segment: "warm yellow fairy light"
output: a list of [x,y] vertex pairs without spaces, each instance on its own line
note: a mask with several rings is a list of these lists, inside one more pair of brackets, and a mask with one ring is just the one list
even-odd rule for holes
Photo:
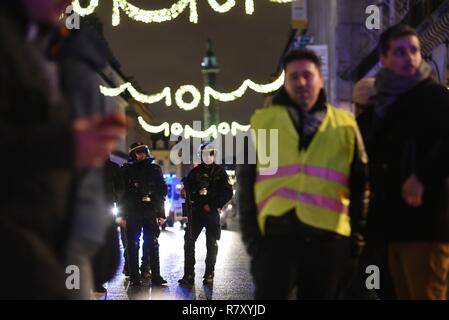
[[198,130],[194,130],[191,126],[187,125],[183,126],[179,123],[174,123],[170,125],[167,121],[158,126],[154,126],[149,124],[140,116],[138,118],[138,122],[144,130],[150,133],[154,134],[163,132],[166,137],[169,137],[170,135],[179,136],[183,136],[187,139],[191,137],[204,139],[210,136],[217,138],[217,134],[226,135],[230,132],[233,136],[237,135],[237,131],[247,132],[250,128],[250,125],[242,125],[236,122],[232,122],[232,124],[225,122],[220,123],[218,126],[214,125],[203,131]]
[[223,122],[219,124],[217,128],[218,132],[223,135],[227,135],[231,130],[231,126],[227,122]]
[[166,87],[159,93],[151,95],[146,95],[141,93],[134,88],[131,83],[125,83],[120,86],[116,88],[107,88],[103,86],[100,86],[100,91],[103,95],[113,97],[118,96],[127,90],[133,98],[133,99],[142,103],[153,104],[161,101],[165,99],[166,106],[172,106],[171,89],[168,87]]
[[[179,0],[171,5],[171,7],[157,10],[144,10],[128,2],[128,0],[113,0],[112,25],[117,27],[120,23],[120,12],[122,11],[130,18],[136,21],[147,23],[160,23],[176,19],[177,17],[189,7],[190,12],[189,21],[193,23],[198,23],[198,17],[197,4],[198,0]],[[91,0],[88,6],[84,8],[79,5],[79,0],[74,0],[72,3],[75,11],[82,16],[88,15],[93,13],[97,7],[99,2],[98,0]],[[225,13],[230,11],[236,4],[236,0],[227,0],[224,4],[219,4],[217,0],[208,0],[210,7],[215,11],[219,13]],[[245,10],[246,14],[251,15],[254,13],[254,0],[245,0]],[[293,0],[269,0],[270,2],[279,3],[289,3]]]
[[118,96],[121,94],[131,86],[132,86],[129,82],[125,83],[116,88],[109,88],[102,86],[100,86],[100,91],[104,96],[113,97]]
[[242,125],[236,122],[232,122],[231,127],[231,132],[233,136],[237,135],[237,130],[244,132],[248,131],[251,127],[250,125]]
[[220,5],[216,0],[208,0],[209,5],[210,5],[213,10],[219,13],[225,13],[229,11],[235,6],[236,2],[235,0],[228,0],[224,3]]
[[116,26],[120,23],[120,9],[124,11],[128,16],[130,18],[136,21],[147,23],[151,23],[156,22],[160,23],[172,20],[176,18],[190,5],[191,14],[190,15],[190,21],[194,23],[198,23],[198,15],[196,9],[196,0],[180,0],[172,5],[170,8],[166,8],[158,10],[144,10],[137,7],[131,4],[126,0],[114,0],[113,9],[113,25]]
[[222,102],[230,102],[242,97],[249,88],[256,92],[261,93],[267,93],[274,92],[282,86],[284,82],[284,71],[274,82],[267,84],[262,85],[254,83],[253,81],[248,79],[244,81],[238,89],[229,93],[221,93],[210,87],[209,86],[205,87],[204,94],[204,105],[209,107],[210,103],[210,97],[212,96],[213,98]]
[[199,131],[195,130],[188,125],[187,124],[184,128],[184,138],[187,139],[191,137],[196,138],[204,139],[210,136],[214,137],[212,138],[217,138],[217,127],[216,125],[212,125],[207,129],[203,131]]
[[254,13],[254,0],[245,0],[245,10],[246,14],[251,15]]
[[84,16],[92,14],[98,6],[99,2],[98,0],[91,0],[88,6],[84,8],[80,6],[79,0],[74,0],[72,3],[73,9],[75,12],[81,16]]
[[157,133],[164,132],[164,135],[168,137],[170,134],[170,127],[168,123],[166,122],[165,122],[158,126],[154,126],[150,125],[144,121],[144,120],[140,115],[138,118],[138,121],[142,128],[146,131],[150,133],[156,134]]
[[171,134],[177,136],[181,136],[181,135],[184,130],[181,124],[179,123],[174,123],[170,126]]
[[[204,92],[204,104],[206,107],[210,106],[212,96],[216,100],[223,102],[230,102],[242,97],[248,89],[250,89],[258,93],[270,93],[279,89],[284,84],[284,72],[272,83],[264,84],[258,84],[248,79],[243,82],[238,89],[229,93],[222,93],[208,86],[205,87]],[[165,99],[166,106],[172,106],[171,88],[166,87],[159,93],[150,95],[146,95],[137,91],[130,83],[126,83],[116,88],[107,88],[103,86],[100,86],[100,91],[106,96],[118,96],[127,90],[134,99],[142,103],[153,104],[161,101]],[[195,109],[200,105],[201,99],[201,93],[194,85],[183,85],[175,92],[175,99],[177,106],[181,109],[188,111]],[[191,93],[193,98],[191,102],[185,102],[183,98],[186,93]]]
[[[197,88],[195,86],[191,85],[184,85],[186,86],[181,86],[176,92],[175,96],[175,100],[179,108],[188,111],[192,110],[198,107],[201,101],[201,94]],[[192,95],[193,99],[190,103],[186,103],[183,99],[183,98],[186,93],[190,93]]]

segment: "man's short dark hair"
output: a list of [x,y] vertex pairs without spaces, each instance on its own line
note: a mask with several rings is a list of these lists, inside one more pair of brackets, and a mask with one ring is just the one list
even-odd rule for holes
[[322,68],[321,60],[317,55],[316,53],[310,50],[302,49],[296,49],[298,50],[293,50],[287,53],[282,60],[282,66],[284,70],[285,70],[288,64],[294,61],[301,60],[306,60],[311,62],[316,65],[317,69],[321,72],[321,66]]
[[416,36],[419,40],[419,35],[415,29],[408,25],[401,24],[390,27],[381,34],[379,41],[379,51],[381,55],[386,55],[390,47],[390,41],[396,39],[406,36]]

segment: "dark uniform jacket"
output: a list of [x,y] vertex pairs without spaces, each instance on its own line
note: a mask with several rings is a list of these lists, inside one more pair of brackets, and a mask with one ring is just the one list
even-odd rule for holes
[[[191,170],[187,177],[183,180],[185,189],[189,194],[190,200],[192,204],[194,214],[201,212],[202,208],[205,204],[208,204],[213,212],[217,212],[232,198],[233,194],[232,187],[229,182],[229,178],[224,168],[214,163],[210,165],[201,164]],[[203,196],[198,193],[203,188],[207,188],[207,195]]]
[[104,176],[105,190],[106,200],[108,205],[112,205],[115,201],[117,203],[123,195],[124,191],[124,183],[121,171],[119,165],[115,163],[110,160],[107,160],[104,166]]
[[152,163],[153,159],[149,158],[141,161],[125,164],[121,169],[125,185],[125,192],[121,202],[123,208],[122,213],[126,218],[136,213],[136,208],[138,209],[143,205],[142,198],[145,194],[151,194],[151,203],[155,211],[157,217],[165,218],[164,205],[165,197],[168,191],[166,183],[164,179],[162,171],[159,165]]

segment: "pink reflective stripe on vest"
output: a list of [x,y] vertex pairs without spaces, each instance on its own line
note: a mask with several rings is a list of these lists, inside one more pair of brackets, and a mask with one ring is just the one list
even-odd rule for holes
[[290,176],[299,173],[301,170],[301,165],[297,164],[292,164],[294,165],[289,165],[278,167],[277,172],[274,174],[265,174],[267,175],[261,174],[265,171],[264,170],[260,170],[257,176],[257,181],[262,181],[281,177]]
[[261,201],[257,205],[260,213],[269,200],[274,197],[286,198],[287,199],[299,201],[305,204],[317,206],[323,208],[340,213],[346,213],[347,209],[341,202],[324,196],[319,195],[315,195],[307,193],[301,193],[295,190],[286,188],[280,188]]
[[279,167],[275,174],[267,175],[263,175],[263,170],[259,171],[257,177],[257,181],[262,181],[281,177],[290,176],[301,172],[308,175],[321,178],[339,183],[343,185],[347,185],[348,181],[348,176],[340,172],[330,169],[322,167],[309,165],[294,164],[290,165]]

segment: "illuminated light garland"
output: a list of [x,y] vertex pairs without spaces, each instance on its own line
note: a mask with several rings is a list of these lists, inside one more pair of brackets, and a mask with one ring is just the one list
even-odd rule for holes
[[170,127],[171,133],[176,136],[180,136],[182,133],[184,129],[183,128],[181,124],[179,123],[173,123]]
[[198,24],[198,19],[197,2],[193,0],[190,3],[190,10],[189,21],[196,24],[197,22]]
[[229,123],[225,122],[223,122],[219,124],[217,129],[218,129],[219,132],[224,135],[227,135],[231,130]]
[[199,131],[195,130],[187,124],[184,129],[184,138],[187,139],[191,137],[196,138],[204,139],[210,136],[214,137],[212,138],[217,138],[217,127],[216,125],[212,125],[207,129],[203,131]]
[[104,96],[113,97],[118,96],[127,90],[133,98],[133,99],[142,103],[153,104],[161,101],[165,99],[165,103],[168,107],[172,105],[171,90],[169,87],[166,87],[159,93],[151,95],[146,95],[139,92],[133,87],[131,83],[127,82],[116,88],[108,88],[100,85],[100,91]]
[[253,14],[255,9],[254,6],[254,0],[245,0],[245,10],[246,14],[251,15]]
[[224,4],[220,5],[216,0],[208,0],[209,5],[210,5],[213,10],[219,13],[225,13],[229,11],[236,5],[236,1],[234,0],[227,0]]
[[[179,108],[188,111],[192,110],[198,107],[201,101],[201,94],[197,88],[195,86],[191,85],[184,85],[179,88],[176,92],[175,97],[176,102]],[[190,103],[186,103],[183,99],[183,97],[186,93],[190,93],[192,95],[193,99]]]
[[[281,74],[274,82],[266,84],[258,84],[248,79],[243,82],[238,89],[229,93],[221,93],[210,87],[206,86],[204,90],[204,104],[206,107],[210,106],[210,98],[211,96],[216,100],[223,102],[230,102],[242,97],[249,88],[258,93],[270,93],[276,91],[283,85],[285,75],[283,71]],[[107,88],[103,86],[100,86],[100,91],[103,95],[112,97],[120,95],[126,90],[130,93],[133,98],[141,103],[152,104],[159,102],[165,99],[166,106],[172,106],[171,90],[169,87],[165,87],[162,92],[151,95],[146,95],[137,91],[132,85],[131,83],[126,83],[116,88]],[[175,100],[178,107],[183,110],[189,111],[198,107],[201,100],[201,94],[195,86],[191,85],[183,85],[175,92]],[[183,100],[183,96],[187,93],[190,93],[194,97],[192,101],[188,103]]]
[[128,16],[130,18],[136,21],[147,23],[151,23],[155,22],[159,23],[169,21],[175,19],[190,5],[190,22],[197,23],[198,21],[198,15],[197,11],[196,0],[180,0],[176,3],[174,3],[168,10],[167,8],[158,10],[144,10],[137,7],[127,2],[127,0],[114,0],[113,11],[113,26],[119,25],[120,21],[120,9],[124,11]]
[[285,74],[283,71],[280,76],[273,82],[268,84],[262,85],[254,83],[253,81],[248,79],[244,81],[238,89],[229,93],[221,93],[210,87],[209,86],[205,87],[204,98],[204,105],[209,107],[210,103],[210,98],[211,96],[216,100],[223,102],[230,102],[242,97],[249,88],[256,92],[261,93],[268,93],[273,92],[279,89],[283,85],[284,81]]
[[79,0],[75,0],[72,2],[73,10],[81,16],[84,16],[92,14],[95,11],[99,4],[99,1],[97,0],[91,0],[88,6],[84,8],[80,6]]
[[170,127],[168,123],[166,122],[165,122],[158,126],[152,126],[145,122],[141,116],[139,116],[138,119],[138,121],[142,128],[146,131],[150,133],[157,133],[164,132],[164,134],[166,137],[170,136]]
[[[128,0],[113,0],[112,21],[112,26],[118,26],[120,23],[120,12],[121,10],[130,18],[136,21],[147,23],[160,23],[176,19],[177,17],[189,7],[190,10],[189,21],[196,24],[198,20],[197,0],[179,0],[169,8],[167,8],[156,10],[147,10],[141,9],[129,3]],[[85,8],[81,7],[78,0],[74,0],[72,3],[75,12],[83,16],[92,14],[98,6],[99,0],[91,0],[89,5]],[[224,3],[220,5],[216,0],[208,0],[210,7],[215,11],[219,13],[225,13],[231,10],[236,4],[236,0],[228,0]],[[251,16],[254,12],[254,0],[245,0],[245,13]],[[291,0],[268,0],[271,2],[281,4],[293,2]]]
[[139,115],[138,121],[142,128],[146,131],[154,134],[164,132],[165,137],[169,137],[170,135],[181,136],[184,132],[184,138],[187,139],[191,137],[204,139],[210,136],[217,138],[217,134],[226,135],[231,132],[233,136],[237,135],[237,131],[247,132],[250,128],[250,125],[242,125],[236,122],[229,123],[225,122],[220,123],[218,126],[214,125],[203,131],[194,130],[191,126],[187,125],[184,127],[179,123],[174,123],[170,125],[167,121],[158,126],[153,126],[149,124]]
[[121,94],[131,86],[132,86],[129,82],[125,83],[116,88],[108,88],[101,85],[100,86],[100,91],[104,96],[113,97],[117,96]]
[[237,135],[237,130],[244,132],[248,131],[251,127],[250,125],[242,125],[236,122],[233,122],[231,128],[231,133],[233,136]]

